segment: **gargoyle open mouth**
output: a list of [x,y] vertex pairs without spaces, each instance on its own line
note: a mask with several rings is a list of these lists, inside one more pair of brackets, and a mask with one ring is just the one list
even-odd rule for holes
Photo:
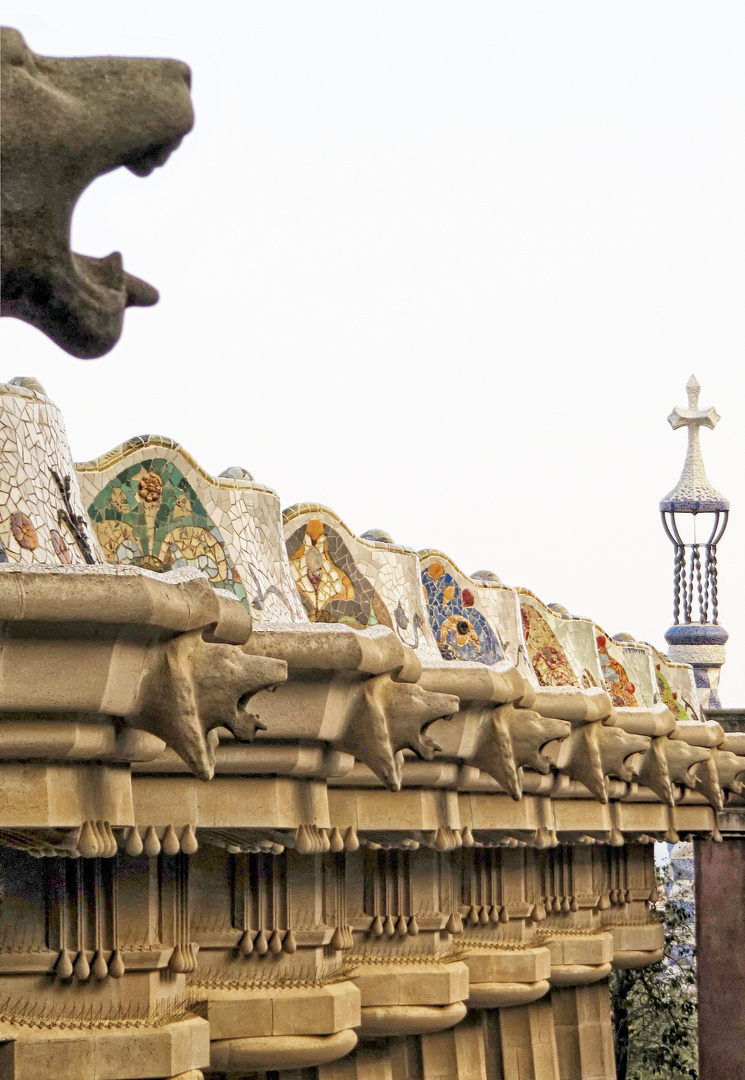
[[165,162],[193,125],[189,68],[177,61],[104,57],[66,59],[42,57],[31,52],[18,31],[2,28],[2,159],[2,314],[17,317],[36,326],[70,354],[90,359],[108,353],[121,335],[124,310],[129,306],[150,306],[158,301],[158,291],[146,282],[124,271],[118,251],[99,259],[70,251],[70,223],[77,198],[93,179],[122,165],[138,176],[146,176]]

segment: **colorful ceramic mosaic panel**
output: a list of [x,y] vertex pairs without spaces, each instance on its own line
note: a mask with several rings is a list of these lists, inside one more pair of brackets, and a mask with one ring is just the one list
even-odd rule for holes
[[392,628],[391,619],[370,581],[359,572],[350,551],[337,530],[317,517],[313,517],[287,537],[287,548],[292,576],[311,621],[345,623],[357,629],[361,629],[382,624]]
[[662,701],[671,709],[677,720],[703,720],[700,708],[693,671],[690,666],[673,662],[650,645],[658,692]]
[[305,621],[306,616],[294,587],[282,537],[280,505],[275,492],[253,481],[243,469],[233,468],[217,479],[204,472],[184,449],[168,438],[145,436],[132,439],[98,460],[77,466],[81,487],[110,560],[156,569],[186,565],[201,569],[215,587],[227,589],[249,606],[256,621],[278,623]]
[[441,655],[448,660],[470,660],[490,665],[504,659],[505,654],[498,636],[475,605],[474,592],[468,587],[461,587],[453,574],[448,572],[440,560],[432,560],[422,571],[422,578],[427,604],[429,618]]
[[624,665],[615,657],[611,653],[611,648],[615,654],[617,649],[613,648],[613,642],[606,634],[599,632],[596,638],[597,648],[604,682],[614,707],[636,707],[639,703],[636,697],[636,685],[631,680]]
[[442,662],[428,621],[418,555],[411,550],[383,540],[359,538],[330,509],[319,504],[302,503],[284,512],[285,535],[290,562],[300,597],[311,618],[348,621],[353,625],[368,626],[380,624],[392,627],[404,644],[416,650],[425,663]]
[[34,379],[25,379],[5,385],[0,383],[1,444],[0,467],[0,563],[27,566],[47,565],[58,566],[83,565],[104,561],[87,518],[77,482],[61,414]]
[[523,633],[537,680],[541,686],[567,686],[576,685],[577,680],[568,657],[546,619],[534,605],[521,600],[521,610]]
[[138,462],[121,471],[94,500],[88,511],[107,561],[127,564],[158,572],[189,565],[201,570],[215,587],[230,590],[243,602],[248,598],[242,581],[226,548],[221,534],[192,487],[172,461],[155,457]]

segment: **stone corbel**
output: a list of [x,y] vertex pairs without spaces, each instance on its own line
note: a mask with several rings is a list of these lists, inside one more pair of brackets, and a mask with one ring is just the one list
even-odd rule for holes
[[529,769],[545,775],[550,772],[552,761],[543,748],[550,742],[565,740],[572,730],[569,722],[540,716],[535,710],[517,707],[513,702],[487,708],[482,712],[476,737],[476,747],[468,762],[491,776],[517,801],[521,798],[523,791],[523,769]]
[[734,753],[727,749],[717,749],[712,750],[712,764],[716,771],[720,787],[723,792],[741,796],[745,788],[745,757]]
[[628,783],[636,779],[637,773],[631,761],[635,756],[647,752],[651,741],[645,736],[631,734],[620,728],[606,725],[599,721],[574,723],[567,745],[566,756],[562,751],[558,764],[559,770],[572,779],[581,782],[595,798],[604,803],[608,801],[607,777],[613,777]]
[[646,737],[641,759],[636,759],[632,779],[653,791],[668,806],[674,805],[675,797],[670,769],[670,756],[668,752],[669,736],[675,731],[676,725],[674,716],[666,706],[660,704],[652,706],[635,708],[622,707],[613,709],[609,723],[612,729],[620,730],[633,735]]
[[425,731],[435,720],[447,718],[458,710],[459,700],[456,696],[426,691],[416,683],[395,681],[390,674],[381,674],[349,686],[346,729],[334,740],[334,747],[352,754],[357,760],[366,763],[390,790],[400,790],[402,780],[403,750],[410,749],[421,758],[431,760],[439,746]]
[[299,624],[288,628],[254,631],[243,649],[252,656],[281,657],[289,666],[290,680],[276,691],[258,694],[255,703],[257,715],[267,721],[274,737],[325,741],[337,750],[352,754],[357,761],[365,763],[390,790],[399,790],[402,780],[403,750],[408,749],[429,761],[439,747],[425,731],[435,720],[448,718],[459,709],[460,701],[454,693],[442,693],[421,684],[422,668],[415,652],[404,646],[388,628],[379,627],[361,632],[342,625]]
[[127,722],[163,739],[189,766],[197,777],[207,781],[214,775],[216,737],[209,734],[216,728],[226,727],[239,741],[251,741],[259,730],[266,728],[264,722],[248,709],[249,699],[257,690],[282,683],[287,678],[287,665],[281,660],[246,655],[239,647],[207,640],[205,630],[192,630],[164,642],[153,644],[148,652],[137,699]]

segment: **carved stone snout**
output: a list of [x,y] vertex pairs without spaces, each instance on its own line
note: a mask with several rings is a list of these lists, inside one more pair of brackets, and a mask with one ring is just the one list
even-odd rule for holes
[[125,307],[154,305],[159,295],[152,286],[125,272],[118,252],[99,258],[81,256],[70,251],[70,222],[77,199],[91,180],[122,165],[141,177],[163,164],[193,125],[189,68],[178,61],[111,57],[56,58],[34,55],[16,29],[2,28],[2,314],[17,317],[35,326],[73,356],[92,359],[109,351],[120,337]]
[[426,733],[426,728],[436,720],[450,718],[459,708],[459,698],[454,695],[426,691],[416,683],[397,682],[386,672],[350,686],[350,703],[347,726],[343,734],[333,745],[352,754],[356,759],[367,764],[383,783],[392,790],[399,790],[402,782],[402,750],[409,748],[420,757],[430,761],[439,747]]
[[517,707],[512,702],[484,710],[480,722],[476,748],[469,763],[490,775],[517,801],[522,795],[522,770],[527,768],[545,775],[549,772],[552,762],[543,749],[549,743],[567,738],[571,731],[571,724],[567,721],[543,717],[533,710]]
[[164,740],[189,766],[197,777],[206,781],[213,776],[215,763],[214,745],[216,740],[207,736],[214,728],[225,727],[240,741],[249,741],[266,725],[248,709],[249,699],[257,690],[284,682],[288,676],[285,661],[245,654],[240,647],[205,641],[202,630],[193,630],[152,646],[148,654],[136,708],[128,719],[131,725],[149,732]]
[[745,757],[736,754],[726,750],[716,749],[711,752],[716,768],[720,785],[723,790],[741,796],[745,787]]

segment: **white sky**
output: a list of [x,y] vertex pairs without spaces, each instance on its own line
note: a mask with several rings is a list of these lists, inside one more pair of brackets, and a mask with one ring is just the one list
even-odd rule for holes
[[72,227],[75,250],[97,257],[121,249],[125,268],[161,289],[158,307],[128,312],[121,342],[110,355],[89,363],[70,358],[32,328],[8,318],[0,323],[1,379],[34,374],[63,409],[75,457],[95,457],[130,436],[149,432],[174,436],[212,472],[240,463],[279,491],[283,507],[304,499],[326,502],[357,531],[385,527],[403,544],[442,548],[467,572],[486,568],[606,627],[661,644],[672,614],[672,549],[661,528],[656,504],[680,475],[686,439],[665,423],[692,370],[724,419],[701,439],[710,480],[732,501],[732,520],[719,551],[721,620],[731,633],[721,691],[725,705],[745,705],[745,574],[738,554],[744,547],[745,231],[745,4],[734,2],[463,0],[130,0],[123,5],[82,0],[25,0],[3,15],[37,53],[174,56],[192,65],[196,127],[165,167],[143,181],[122,170],[98,180],[81,199]]

